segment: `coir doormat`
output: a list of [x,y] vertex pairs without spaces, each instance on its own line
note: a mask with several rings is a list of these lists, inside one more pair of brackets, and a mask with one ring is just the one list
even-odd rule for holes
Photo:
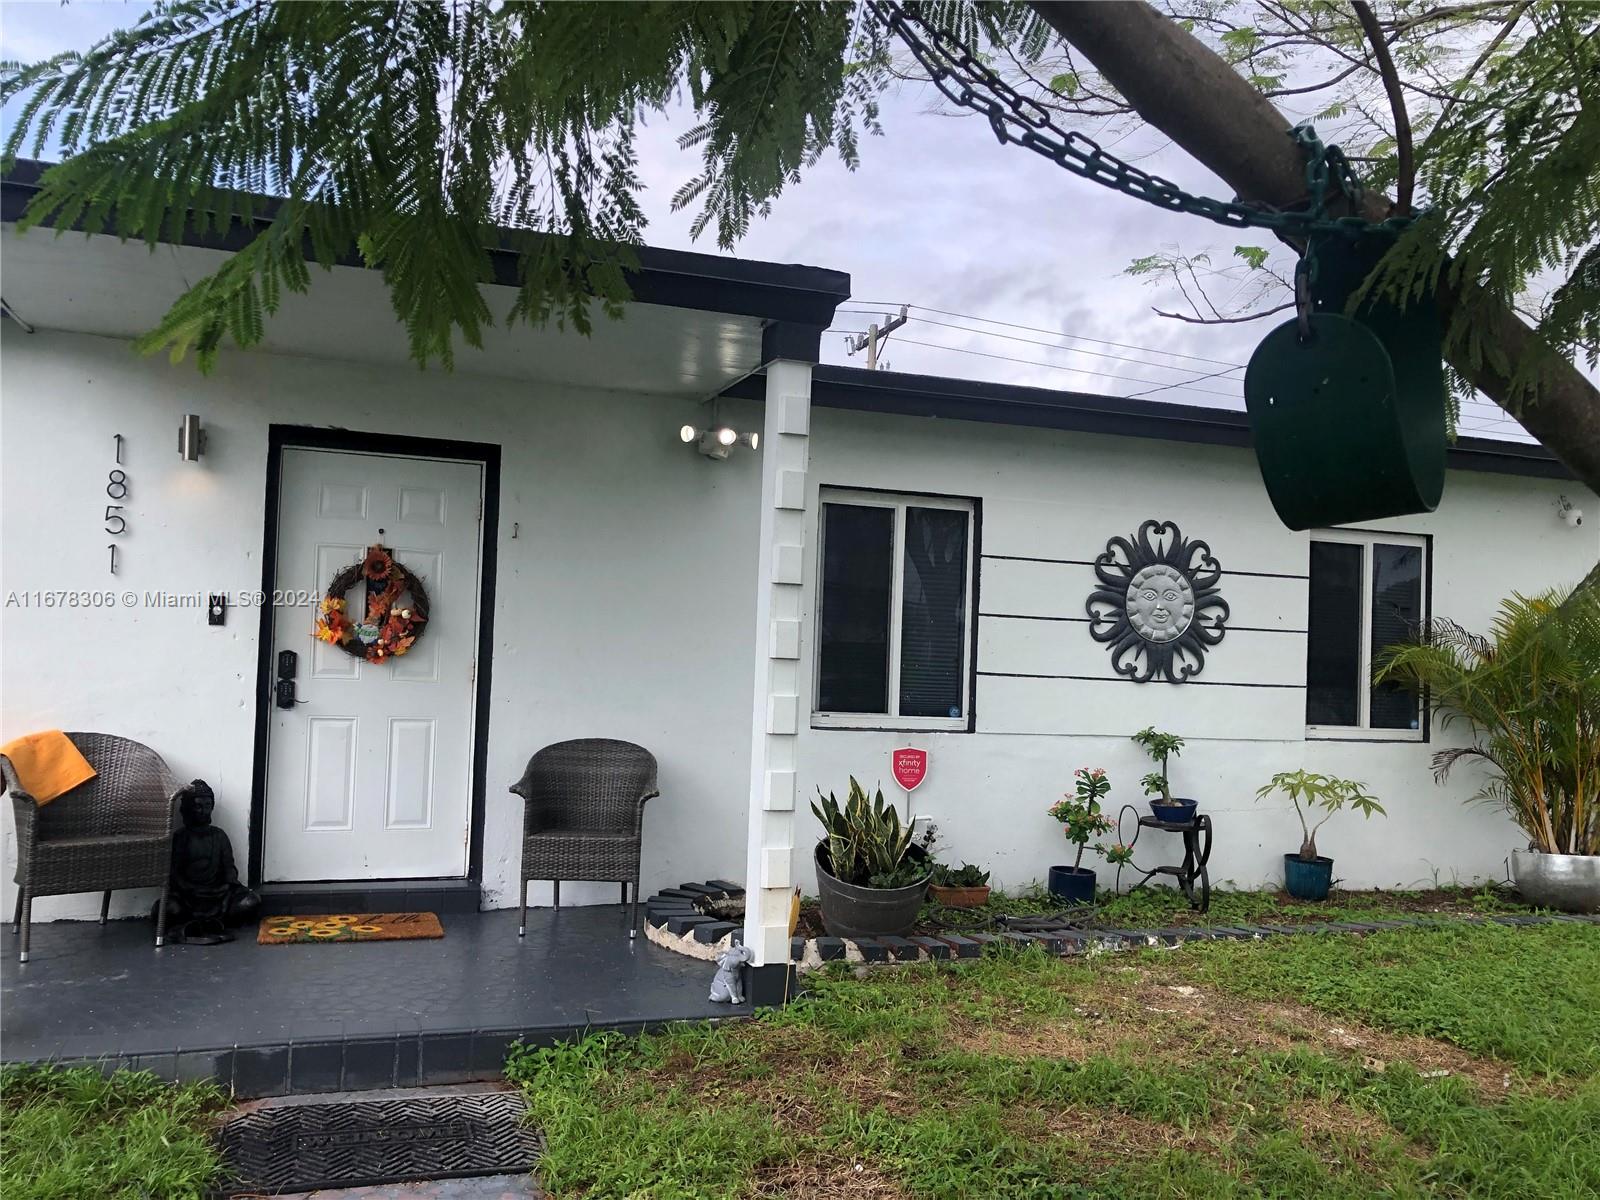
[[264,945],[304,943],[432,939],[443,938],[444,932],[437,916],[431,912],[379,913],[268,917],[261,920],[258,931],[258,943]]
[[224,1190],[229,1195],[314,1191],[323,1188],[356,1187],[403,1181],[528,1172],[535,1166],[543,1147],[539,1133],[527,1123],[524,1101],[516,1091],[422,1096],[390,1100],[273,1104],[226,1121],[215,1135],[231,1180]]

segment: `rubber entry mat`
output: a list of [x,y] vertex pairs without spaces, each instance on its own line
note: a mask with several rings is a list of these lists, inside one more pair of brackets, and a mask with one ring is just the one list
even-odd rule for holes
[[226,1195],[311,1191],[315,1189],[530,1171],[542,1150],[542,1137],[526,1121],[523,1097],[510,1091],[331,1103],[285,1104],[264,1108],[230,1119],[216,1135],[228,1174]]

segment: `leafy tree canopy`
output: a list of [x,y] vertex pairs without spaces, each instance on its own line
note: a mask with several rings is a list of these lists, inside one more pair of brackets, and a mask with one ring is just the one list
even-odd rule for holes
[[591,296],[613,313],[627,296],[623,273],[643,235],[634,141],[639,118],[686,95],[699,121],[680,141],[700,154],[701,170],[677,192],[676,205],[700,204],[696,232],[714,227],[719,243],[730,247],[780,192],[829,149],[854,164],[859,131],[876,127],[878,80],[851,63],[879,55],[884,41],[850,4],[687,3],[599,4],[281,3],[198,0],[164,5],[90,49],[35,64],[0,63],[0,99],[27,97],[4,151],[7,159],[58,144],[67,157],[49,173],[24,223],[82,224],[153,242],[176,234],[187,210],[208,230],[261,214],[259,196],[281,197],[267,231],[183,297],[143,342],[211,362],[226,335],[242,346],[258,342],[284,291],[306,291],[312,261],[328,267],[355,247],[368,266],[381,269],[417,360],[450,363],[456,334],[475,347],[493,318],[477,285],[490,280],[488,248],[507,238],[520,257],[520,284],[507,320],[567,320],[587,330]]
[[[697,119],[680,143],[700,160],[673,203],[699,207],[695,226],[727,247],[825,152],[856,163],[860,134],[877,131],[877,97],[900,76],[913,73],[873,3],[292,3],[192,0],[165,5],[84,53],[0,66],[0,98],[24,98],[6,156],[60,145],[67,159],[48,175],[26,221],[102,228],[155,242],[190,210],[209,228],[258,214],[250,194],[282,196],[266,232],[183,297],[144,342],[211,361],[225,337],[251,345],[284,292],[308,287],[312,261],[328,266],[352,248],[384,275],[418,361],[450,363],[456,335],[475,346],[493,319],[478,285],[490,277],[485,247],[505,239],[520,253],[520,286],[507,320],[562,320],[587,329],[591,297],[612,313],[626,297],[624,271],[644,232],[633,146],[638,121],[684,99]],[[1274,103],[1314,103],[1314,115],[1336,126],[1372,183],[1433,214],[1413,227],[1376,287],[1412,296],[1443,282],[1466,292],[1450,326],[1456,366],[1504,353],[1479,331],[1484,304],[1519,305],[1553,356],[1600,355],[1600,4],[1531,0],[1447,5],[1411,0],[1380,5],[1365,26],[1356,8],[1327,0],[1163,0],[1169,15],[1221,53]],[[1080,120],[1120,120],[1132,107],[1044,19],[1051,7],[946,1],[919,8],[1044,102]],[[1516,385],[1506,407],[1537,391],[1538,363],[1501,363]],[[1274,272],[1270,248],[1244,244],[1234,251],[1243,272]],[[1143,259],[1144,271],[1191,270],[1201,258]]]

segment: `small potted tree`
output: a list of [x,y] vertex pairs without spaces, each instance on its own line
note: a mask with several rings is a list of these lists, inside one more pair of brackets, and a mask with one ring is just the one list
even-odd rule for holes
[[1141,781],[1144,792],[1150,799],[1149,805],[1152,813],[1158,820],[1176,823],[1192,821],[1197,807],[1197,800],[1173,797],[1169,786],[1168,767],[1169,758],[1180,754],[1185,743],[1183,737],[1157,730],[1151,725],[1133,735],[1131,739],[1142,748],[1158,766],[1158,770],[1146,774]]
[[[1369,818],[1374,814],[1387,815],[1378,800],[1365,792],[1364,783],[1298,770],[1277,774],[1256,793],[1258,800],[1280,791],[1289,797],[1302,826],[1303,842],[1298,854],[1285,854],[1285,888],[1295,899],[1325,900],[1331,887],[1333,859],[1318,855],[1315,835],[1332,816],[1348,806]],[[1327,813],[1314,826],[1308,823],[1307,812],[1321,808]]]
[[912,930],[929,886],[930,873],[927,849],[913,843],[911,826],[902,824],[897,809],[886,802],[881,787],[871,798],[852,776],[846,803],[842,807],[832,794],[822,795],[811,805],[826,834],[814,849],[822,920],[829,934],[836,937],[902,936]]
[[[1093,903],[1097,881],[1096,871],[1081,866],[1085,850],[1094,839],[1113,830],[1114,824],[1102,811],[1102,802],[1112,787],[1103,768],[1079,768],[1074,773],[1074,793],[1065,796],[1048,810],[1050,816],[1062,824],[1067,841],[1078,848],[1072,865],[1052,865],[1048,872],[1048,888],[1052,895],[1071,903]],[[1097,844],[1093,847],[1096,853],[1105,854],[1104,848]]]

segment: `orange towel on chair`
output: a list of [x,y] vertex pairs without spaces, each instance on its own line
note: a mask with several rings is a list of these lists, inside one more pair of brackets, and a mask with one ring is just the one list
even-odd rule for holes
[[0,746],[0,753],[9,759],[23,789],[42,806],[96,776],[97,773],[63,731],[51,730],[26,735]]

